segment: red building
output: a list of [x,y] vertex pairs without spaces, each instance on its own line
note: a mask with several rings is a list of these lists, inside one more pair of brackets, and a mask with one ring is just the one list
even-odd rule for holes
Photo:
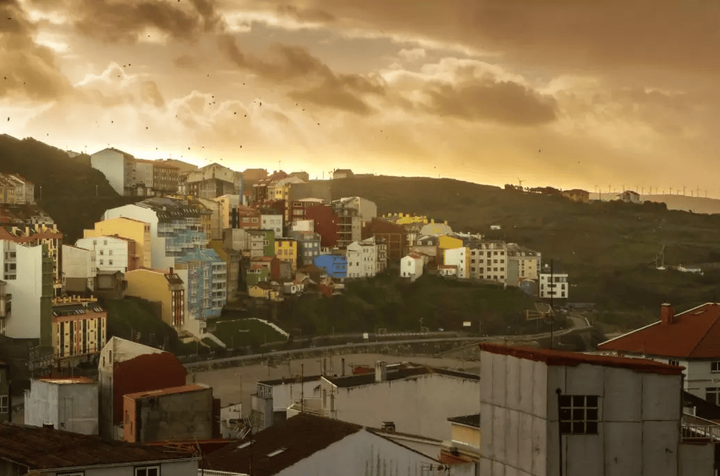
[[382,239],[386,243],[387,249],[387,261],[399,261],[408,254],[407,239],[407,233],[404,226],[396,224],[377,218],[373,218],[363,229],[363,240],[374,236],[377,241]]
[[245,206],[240,206],[236,209],[237,219],[237,227],[244,229],[261,229],[261,212],[257,208],[253,208]]
[[258,257],[252,258],[251,262],[251,266],[261,266],[268,269],[269,275],[272,280],[279,280],[281,275],[280,266],[280,260],[276,257],[270,257],[264,256],[262,257]]
[[304,208],[305,219],[314,220],[315,232],[321,236],[321,246],[331,248],[337,246],[338,234],[338,217],[334,210],[329,206],[320,204]]

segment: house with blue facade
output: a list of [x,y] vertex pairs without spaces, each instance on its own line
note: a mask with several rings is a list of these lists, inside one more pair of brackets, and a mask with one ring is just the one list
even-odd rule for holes
[[329,254],[331,255],[322,255],[314,257],[314,264],[319,268],[325,269],[326,273],[331,277],[341,279],[347,278],[347,257],[343,255]]
[[191,251],[176,259],[177,271],[187,270],[187,274],[186,314],[192,318],[203,320],[220,316],[223,308],[227,301],[227,265],[214,249],[201,249]]

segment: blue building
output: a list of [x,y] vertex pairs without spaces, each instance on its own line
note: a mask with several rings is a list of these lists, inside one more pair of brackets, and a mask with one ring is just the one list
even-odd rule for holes
[[322,255],[314,257],[314,264],[319,268],[323,268],[330,277],[337,278],[347,278],[347,260],[345,255],[333,255]]
[[206,249],[197,249],[187,252],[183,256],[176,258],[177,269],[187,269],[187,315],[203,320],[220,316],[223,308],[227,301],[227,264],[214,249]]

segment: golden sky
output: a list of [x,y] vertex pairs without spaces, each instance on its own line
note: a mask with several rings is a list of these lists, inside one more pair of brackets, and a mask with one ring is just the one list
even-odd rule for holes
[[715,131],[720,118],[720,1],[710,0],[302,0],[286,3],[269,0],[0,0],[0,107],[4,132],[19,137],[33,137],[63,149],[93,152],[111,145],[143,158],[180,158],[200,164],[215,161],[239,170],[251,167],[308,171],[314,178],[335,168],[352,168],[355,172],[455,178],[490,184],[517,183],[587,188],[700,188],[711,196],[720,196],[720,135]]

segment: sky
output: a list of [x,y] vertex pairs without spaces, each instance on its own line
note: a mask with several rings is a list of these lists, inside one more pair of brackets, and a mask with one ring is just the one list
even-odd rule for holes
[[238,170],[255,167],[309,172],[313,178],[327,178],[333,168],[350,168],[357,173],[455,178],[481,183],[595,189],[696,190],[720,197],[720,135],[715,131],[720,118],[720,0],[391,0],[299,0],[287,3],[271,0],[0,0],[0,115],[1,133],[35,138],[65,150],[93,153],[110,145],[146,159],[173,157],[201,165],[216,162]]

